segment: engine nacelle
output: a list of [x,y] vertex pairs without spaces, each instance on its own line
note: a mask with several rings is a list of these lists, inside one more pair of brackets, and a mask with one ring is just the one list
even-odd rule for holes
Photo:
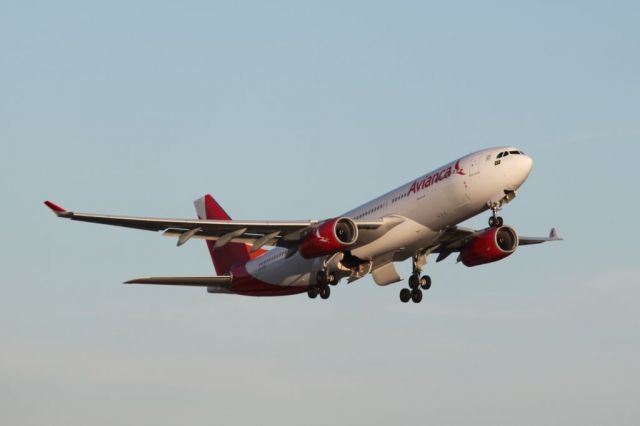
[[506,226],[501,227],[492,227],[483,231],[468,243],[461,251],[461,255],[460,259],[465,266],[470,267],[494,262],[505,258],[515,252],[518,246],[518,236],[516,232],[513,228]]
[[354,221],[348,218],[343,217],[328,220],[318,225],[308,234],[299,247],[299,251],[302,256],[306,258],[311,258],[323,256],[341,251],[346,249],[357,241],[358,235],[358,228]]

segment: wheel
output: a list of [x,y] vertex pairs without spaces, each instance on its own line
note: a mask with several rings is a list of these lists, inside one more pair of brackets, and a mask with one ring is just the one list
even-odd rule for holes
[[412,274],[409,279],[409,287],[412,289],[414,289],[418,287],[420,283],[419,282],[419,278],[417,274]]
[[422,299],[423,295],[422,291],[420,289],[416,289],[411,292],[411,298],[414,303],[420,303]]
[[326,283],[327,277],[326,273],[323,271],[319,271],[316,275],[316,281],[318,285],[322,285]]
[[425,275],[421,277],[420,281],[420,285],[422,289],[426,290],[430,289],[431,285],[431,280],[430,276],[426,275]]
[[502,217],[497,217],[496,220],[496,226],[498,227],[502,227],[504,225],[504,221]]
[[492,227],[496,226],[496,218],[493,216],[492,215],[489,219],[488,223],[490,227]]
[[330,272],[327,276],[327,283],[334,286],[338,284],[338,280],[337,280],[335,275],[331,273]]
[[308,295],[309,298],[314,299],[318,296],[318,288],[315,286],[310,286],[307,291]]
[[330,293],[331,293],[330,287],[325,285],[326,286],[321,287],[320,290],[320,297],[323,299],[327,299],[330,297]]
[[400,299],[402,303],[407,303],[411,298],[412,293],[410,292],[412,291],[407,288],[403,288],[400,292]]

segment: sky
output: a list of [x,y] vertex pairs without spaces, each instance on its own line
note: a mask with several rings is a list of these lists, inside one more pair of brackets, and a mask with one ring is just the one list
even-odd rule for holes
[[[4,225],[0,247],[0,423],[16,425],[172,425],[176,424],[355,425],[417,424],[632,425],[639,424],[640,286],[637,159],[640,155],[640,5],[632,1],[446,2],[408,1],[381,2],[187,1],[38,2],[0,1],[0,216]],[[399,303],[400,284],[379,288],[370,277],[334,288],[330,301],[309,300],[306,295],[262,299],[208,294],[201,289],[121,285],[126,279],[148,275],[208,275],[213,267],[203,243],[196,241],[176,249],[175,241],[154,233],[58,220],[41,203],[48,198],[69,209],[86,212],[194,218],[193,200],[209,192],[237,219],[320,219],[333,217],[460,156],[484,147],[514,145],[534,158],[534,172],[502,215],[522,235],[546,235],[554,225],[566,241],[521,249],[503,261],[470,269],[456,263],[454,257],[426,267],[434,282],[420,305]],[[463,224],[484,228],[488,213]],[[406,278],[411,270],[407,261],[397,267]]]

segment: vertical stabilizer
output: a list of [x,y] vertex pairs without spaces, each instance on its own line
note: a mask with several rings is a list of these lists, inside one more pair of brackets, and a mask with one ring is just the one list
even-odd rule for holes
[[[221,275],[225,275],[229,273],[233,266],[244,264],[259,253],[250,254],[250,245],[244,243],[230,242],[220,248],[214,250],[215,241],[206,240],[206,242],[217,274]],[[194,202],[199,219],[220,220],[230,220],[230,217],[211,195],[208,194]]]

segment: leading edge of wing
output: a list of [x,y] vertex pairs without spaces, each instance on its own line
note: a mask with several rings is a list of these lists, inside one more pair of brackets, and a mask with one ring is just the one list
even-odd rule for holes
[[125,284],[141,284],[164,285],[191,286],[206,287],[218,286],[216,287],[230,287],[232,280],[232,276],[172,276],[143,277],[126,281]]
[[45,201],[44,204],[54,212],[57,216],[74,220],[95,223],[110,225],[157,231],[173,228],[191,229],[197,227],[204,227],[211,226],[221,230],[226,227],[230,230],[246,227],[252,230],[263,228],[269,229],[276,228],[287,230],[294,230],[303,228],[319,223],[315,220],[293,221],[260,221],[252,220],[248,221],[230,220],[211,220],[189,219],[164,218],[110,215],[100,214],[85,213],[69,211],[50,201]]

